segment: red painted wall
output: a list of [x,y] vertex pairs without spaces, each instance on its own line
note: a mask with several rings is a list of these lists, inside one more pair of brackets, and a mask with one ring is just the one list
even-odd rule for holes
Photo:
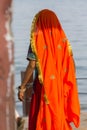
[[15,102],[14,99],[14,51],[13,38],[11,29],[12,15],[12,10],[11,8],[12,0],[0,0],[0,130],[15,130],[15,125],[14,102]]

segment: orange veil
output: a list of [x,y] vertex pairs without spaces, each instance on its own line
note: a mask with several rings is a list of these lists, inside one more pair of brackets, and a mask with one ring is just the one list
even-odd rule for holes
[[71,46],[67,38],[55,13],[50,10],[46,9],[45,9],[41,11],[34,17],[33,23],[32,21],[31,36],[31,43],[32,51],[35,53],[36,57],[36,64],[38,71],[38,76],[40,84],[42,84],[41,97],[40,106],[36,124],[36,130],[73,130],[70,124],[72,121],[77,128],[79,126],[80,118],[80,108],[78,96],[78,90],[76,80],[75,68]]

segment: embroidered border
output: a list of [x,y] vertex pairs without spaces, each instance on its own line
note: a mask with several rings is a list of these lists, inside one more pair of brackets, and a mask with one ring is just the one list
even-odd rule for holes
[[35,25],[37,21],[39,13],[37,14],[36,14],[32,22],[31,28],[30,41],[31,47],[33,52],[35,53],[36,57],[36,66],[38,70],[38,77],[41,84],[43,84],[43,78],[41,68],[37,54],[37,50],[36,49],[34,35],[35,29]]

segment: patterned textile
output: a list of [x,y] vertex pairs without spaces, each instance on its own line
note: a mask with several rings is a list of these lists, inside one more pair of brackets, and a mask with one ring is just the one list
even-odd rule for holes
[[[54,12],[50,10],[46,9],[45,9],[36,14],[36,15],[33,20],[31,30],[31,35],[30,42],[32,50],[36,57],[36,65],[38,72],[38,81],[40,82],[35,82],[35,85],[37,89],[33,95],[33,99],[31,103],[31,108],[29,122],[29,130],[72,130],[70,123],[73,122],[76,127],[79,127],[80,119],[80,107],[78,95],[78,89],[76,81],[76,76],[75,67],[72,50],[71,46],[66,36],[58,19]],[[37,86],[41,86],[41,91],[39,91],[39,87]],[[38,98],[34,95],[37,95],[40,94]],[[36,112],[36,114],[33,113]]]
[[36,60],[36,57],[34,53],[32,51],[31,46],[30,44],[27,55],[27,60]]
[[[31,48],[31,46],[30,44],[27,55],[27,60],[36,60],[36,57]],[[35,70],[34,73],[35,71],[33,78],[35,79],[37,77],[38,73],[37,68],[35,66]]]

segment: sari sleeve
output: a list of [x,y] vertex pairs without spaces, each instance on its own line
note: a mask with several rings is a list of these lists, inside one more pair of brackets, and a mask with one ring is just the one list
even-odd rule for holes
[[27,60],[36,60],[36,55],[32,52],[31,45],[30,45],[28,49],[27,58]]

